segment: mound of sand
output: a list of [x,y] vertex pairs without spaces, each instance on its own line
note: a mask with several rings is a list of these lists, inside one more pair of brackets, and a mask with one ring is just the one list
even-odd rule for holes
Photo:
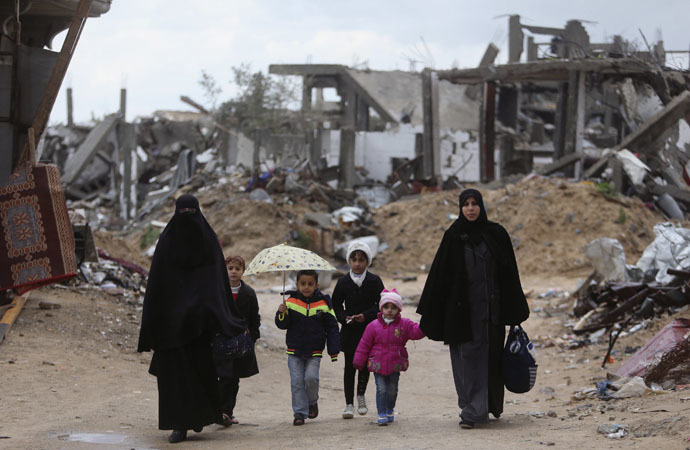
[[[489,218],[503,225],[509,232],[513,241],[520,270],[524,273],[551,275],[567,273],[575,277],[587,273],[592,269],[583,257],[584,245],[599,237],[611,237],[621,242],[626,252],[626,262],[634,264],[654,238],[653,226],[664,219],[660,213],[652,210],[639,199],[620,196],[613,198],[597,192],[594,185],[588,182],[572,183],[563,180],[535,177],[494,190],[482,190]],[[388,272],[417,272],[423,266],[430,266],[444,232],[452,223],[459,212],[458,200],[459,190],[423,194],[417,198],[388,204],[378,209],[374,217],[381,237],[390,247],[377,258],[376,266]]]

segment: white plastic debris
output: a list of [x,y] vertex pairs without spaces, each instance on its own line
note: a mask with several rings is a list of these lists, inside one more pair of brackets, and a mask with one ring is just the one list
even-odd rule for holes
[[585,246],[584,255],[592,265],[598,274],[608,281],[626,281],[625,260],[625,253],[622,245],[616,239],[608,238],[599,238],[592,241]]
[[196,161],[200,164],[205,164],[212,160],[214,158],[215,154],[215,150],[214,148],[210,148],[208,149],[202,153],[196,156]]
[[631,152],[627,149],[623,149],[616,153],[616,158],[621,161],[624,170],[634,185],[641,185],[645,176],[650,170],[648,166],[646,165]]
[[676,228],[671,222],[664,222],[654,226],[655,239],[645,250],[636,264],[644,273],[655,277],[655,281],[663,285],[670,283],[675,277],[667,273],[668,268],[683,270],[690,269],[690,230],[683,228]]
[[346,206],[332,212],[332,217],[337,221],[346,223],[361,220],[361,217],[364,213],[364,209],[356,207]]

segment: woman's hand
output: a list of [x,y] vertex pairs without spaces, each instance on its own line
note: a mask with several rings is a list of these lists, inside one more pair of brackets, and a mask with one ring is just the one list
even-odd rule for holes
[[362,323],[365,321],[365,317],[362,313],[352,316],[352,318],[355,322]]

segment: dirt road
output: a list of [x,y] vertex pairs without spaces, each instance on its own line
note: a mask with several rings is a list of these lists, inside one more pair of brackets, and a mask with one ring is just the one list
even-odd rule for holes
[[[375,426],[375,387],[371,379],[367,393],[370,414],[343,421],[342,360],[335,363],[325,360],[321,363],[320,416],[301,427],[292,426],[288,369],[283,348],[284,334],[273,325],[273,315],[281,297],[269,292],[270,279],[265,286],[257,285],[263,320],[262,335],[257,351],[261,374],[241,382],[236,415],[241,424],[225,429],[213,424],[198,434],[190,432],[188,441],[173,446],[167,443],[168,432],[157,430],[157,392],[155,378],[147,374],[150,355],[135,353],[140,315],[135,301],[131,304],[93,289],[48,287],[32,292],[22,314],[0,349],[0,448],[16,449],[143,448],[367,448],[471,448],[476,449],[557,447],[565,449],[598,448],[642,448],[687,449],[690,433],[688,391],[671,392],[658,396],[606,402],[595,399],[572,401],[573,393],[606,376],[600,365],[604,344],[569,350],[553,347],[538,349],[540,366],[536,387],[526,395],[507,394],[504,416],[474,430],[461,430],[458,425],[458,410],[447,349],[439,343],[425,340],[409,343],[410,368],[401,378],[395,423],[386,427]],[[534,313],[524,326],[531,336],[562,334],[564,315],[546,301],[530,300]],[[576,280],[524,280],[525,289],[539,292],[551,287],[572,288]],[[596,431],[599,424],[624,423],[631,432],[623,439],[610,439]],[[407,284],[384,279],[387,286],[397,286],[404,297],[419,293],[423,280]],[[62,305],[59,309],[42,310],[38,306],[42,300]],[[417,320],[412,304],[403,309],[406,316]],[[623,337],[617,346],[623,347],[629,343]]]

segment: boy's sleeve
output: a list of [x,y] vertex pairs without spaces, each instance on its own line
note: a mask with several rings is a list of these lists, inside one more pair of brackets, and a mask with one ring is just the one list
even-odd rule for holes
[[337,321],[341,323],[342,325],[346,325],[345,317],[344,304],[344,298],[343,289],[340,281],[342,278],[337,282],[333,292],[332,300],[333,308]]
[[[324,325],[326,329],[327,337],[327,349],[332,361],[336,361],[340,350],[340,338],[339,327],[332,306],[327,314],[325,314],[326,318]],[[332,305],[331,300],[328,296],[325,296],[326,302]]]
[[366,328],[364,333],[356,349],[355,354],[353,360],[353,367],[360,370],[364,369],[373,343],[373,336],[374,334],[371,322]]
[[371,322],[376,318],[379,311],[379,305],[380,293],[384,290],[384,285],[380,277],[377,276],[375,282],[373,289],[372,296],[372,305],[363,312],[366,322]]

